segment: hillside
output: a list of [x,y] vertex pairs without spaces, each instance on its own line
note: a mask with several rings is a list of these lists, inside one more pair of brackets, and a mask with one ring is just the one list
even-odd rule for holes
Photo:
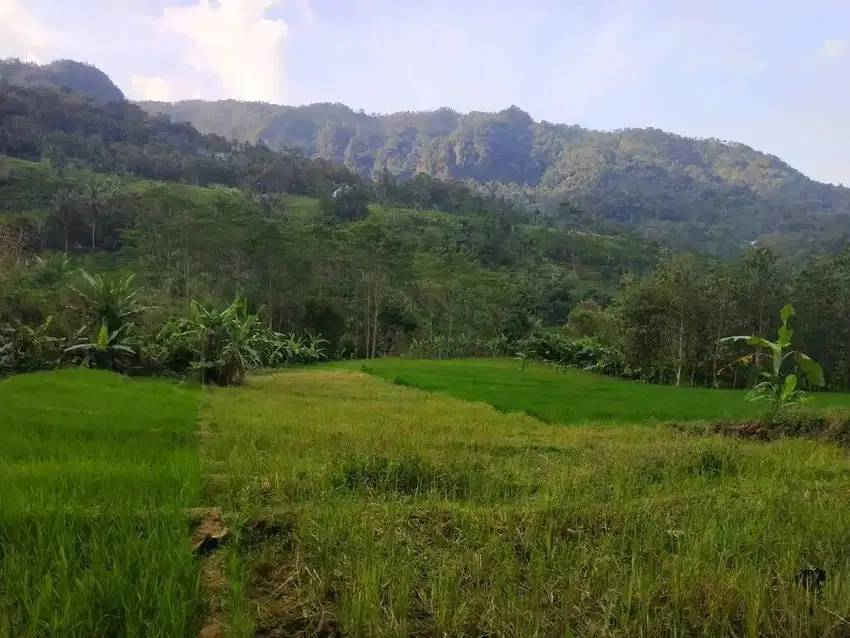
[[340,184],[357,182],[359,178],[343,167],[307,159],[299,151],[282,153],[272,151],[262,145],[234,144],[220,136],[203,134],[186,122],[175,123],[165,116],[152,116],[138,106],[125,101],[102,102],[83,93],[60,91],[48,86],[24,86],[0,83],[0,154],[35,161],[47,159],[57,168],[75,167],[92,169],[103,172],[127,173],[148,179],[185,182],[196,185],[217,184],[246,188],[259,192],[311,194],[331,189]]
[[737,143],[683,137],[655,129],[633,129],[605,132],[535,120],[515,106],[497,113],[458,113],[446,108],[432,112],[368,115],[339,104],[316,104],[298,107],[228,101],[217,102],[141,103],[144,109],[190,122],[202,131],[234,139],[262,141],[274,148],[298,146],[309,156],[345,164],[362,175],[374,177],[385,169],[402,178],[421,171],[436,177],[473,181],[494,194],[508,195],[541,205],[549,213],[564,195],[577,202],[590,218],[632,226],[680,247],[692,247],[715,252],[728,252],[759,238],[771,244],[802,246],[804,251],[832,250],[844,243],[844,233],[850,230],[850,189],[815,182],[778,158]]
[[[572,306],[588,298],[605,303],[615,296],[623,274],[644,275],[658,259],[658,249],[634,238],[514,224],[504,217],[467,210],[455,214],[370,203],[364,218],[348,221],[331,216],[320,199],[289,194],[261,197],[243,190],[218,186],[202,187],[64,168],[0,156],[0,284],[34,253],[63,252],[76,263],[134,271],[151,295],[150,304],[162,310],[184,306],[190,299],[229,300],[239,293],[255,308],[264,308],[271,324],[279,329],[308,330],[329,338],[331,351],[363,351],[362,336],[370,329],[377,353],[396,352],[425,337],[472,340],[503,334],[523,335],[537,318],[547,325],[563,325]],[[0,314],[32,321],[62,315],[74,323],[65,306],[54,307],[43,289],[38,268],[0,292]],[[373,308],[364,324],[363,307]]]
[[23,62],[17,59],[0,60],[0,81],[6,80],[12,84],[29,87],[36,86],[47,86],[59,89],[82,93],[101,101],[122,101],[126,98],[123,93],[111,80],[107,75],[94,66],[70,60],[59,60],[43,65]]

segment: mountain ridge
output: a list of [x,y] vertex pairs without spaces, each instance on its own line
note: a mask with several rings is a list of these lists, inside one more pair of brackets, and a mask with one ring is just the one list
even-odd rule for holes
[[[197,100],[172,103],[136,102],[144,110],[190,124],[204,134],[213,134],[229,140],[261,142],[274,150],[297,147],[309,158],[336,163],[376,181],[422,173],[436,178],[463,182],[480,192],[521,202],[530,215],[548,217],[553,223],[589,226],[615,224],[634,228],[673,247],[725,254],[757,240],[774,245],[805,245],[805,252],[835,251],[850,231],[850,189],[817,182],[776,156],[753,149],[746,144],[710,138],[691,138],[653,128],[629,128],[601,132],[574,125],[537,121],[516,105],[497,112],[473,111],[465,114],[449,108],[371,115],[336,102],[291,106],[233,100],[210,102]],[[62,90],[82,91],[103,102],[121,94],[107,76],[93,66],[64,60],[41,67],[13,60],[0,63],[0,81],[53,86]]]
[[602,132],[573,125],[538,121],[516,106],[493,112],[461,113],[448,108],[431,111],[370,115],[335,102],[293,106],[231,100],[212,102],[194,100],[173,103],[139,102],[141,108],[194,124],[199,130],[235,139],[263,142],[273,148],[299,146],[308,156],[340,163],[371,179],[385,171],[404,179],[421,171],[434,177],[471,182],[491,194],[511,197],[551,212],[564,197],[573,200],[592,217],[648,230],[651,234],[672,236],[672,243],[679,248],[707,244],[710,252],[728,252],[752,240],[801,231],[812,221],[818,246],[828,247],[830,236],[850,230],[850,189],[813,180],[777,156],[754,149],[744,143],[682,136],[655,128],[628,128]]

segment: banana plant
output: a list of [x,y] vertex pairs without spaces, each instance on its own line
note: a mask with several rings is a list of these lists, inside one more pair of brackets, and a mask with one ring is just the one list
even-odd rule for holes
[[317,362],[326,358],[326,355],[323,346],[329,343],[329,341],[319,336],[308,333],[308,338],[306,343],[303,347],[303,353],[304,357],[307,362]]
[[76,344],[65,349],[65,354],[76,353],[83,353],[83,363],[88,366],[106,370],[118,371],[120,367],[119,363],[124,356],[135,356],[135,352],[131,347],[121,342],[124,338],[124,328],[111,332],[109,331],[105,320],[100,328],[96,340],[92,342]]
[[198,372],[201,382],[213,382],[223,386],[243,384],[248,368],[258,367],[263,363],[257,349],[258,344],[259,320],[258,315],[248,314],[245,300],[238,298],[223,311],[211,310],[194,301],[191,305],[191,314],[188,324],[187,334],[195,343],[196,359],[191,366]]
[[28,326],[20,321],[16,321],[10,325],[0,326],[0,374],[10,373],[29,372],[54,368],[61,356],[64,345],[64,339],[52,335],[52,317],[48,317],[43,323],[35,327]]
[[[761,372],[759,376],[761,380],[747,394],[747,400],[769,402],[771,412],[776,413],[787,407],[802,404],[808,399],[806,393],[798,387],[800,379],[796,371],[799,370],[812,386],[824,386],[824,374],[821,366],[806,354],[791,347],[793,331],[788,322],[795,313],[791,304],[786,304],[780,312],[781,325],[775,342],[759,336],[746,335],[740,336],[732,336],[719,340],[723,342],[744,342],[756,348],[756,352],[748,354],[736,360],[732,364],[758,361],[758,354],[766,351],[771,364],[769,369]],[[788,359],[793,359],[796,365],[796,370],[787,374],[783,373],[783,367]]]
[[93,274],[81,269],[80,274],[83,280],[83,285],[70,287],[79,297],[83,304],[82,310],[88,315],[95,325],[106,325],[108,335],[121,330],[133,319],[147,309],[139,304],[137,297],[141,289],[133,289],[134,275],[128,275],[124,277],[104,277],[100,274]]

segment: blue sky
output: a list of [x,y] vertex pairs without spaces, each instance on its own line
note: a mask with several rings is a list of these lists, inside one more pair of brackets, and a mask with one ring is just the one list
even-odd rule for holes
[[539,119],[605,129],[647,125],[687,135],[739,141],[779,156],[817,180],[850,183],[850,0],[574,0],[73,0],[0,0],[0,57],[15,56],[38,61],[69,57],[98,65],[133,99],[238,98],[293,104],[335,100],[371,112],[430,109],[447,106],[460,110],[499,110],[514,103]]

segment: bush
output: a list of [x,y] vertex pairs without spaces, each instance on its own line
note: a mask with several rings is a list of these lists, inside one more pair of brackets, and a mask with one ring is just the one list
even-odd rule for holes
[[517,342],[517,356],[524,360],[536,360],[558,367],[571,367],[614,376],[632,376],[632,372],[622,365],[622,358],[615,348],[603,345],[593,337],[583,337],[576,339],[570,339],[558,334],[546,333],[538,333]]
[[52,318],[48,317],[42,324],[36,327],[31,327],[18,321],[14,322],[10,325],[0,326],[0,376],[45,370],[56,368],[60,364],[68,339],[60,335],[54,334]]
[[771,417],[766,421],[766,425],[782,436],[811,436],[833,441],[844,446],[850,446],[850,411],[843,409],[835,409],[824,411],[818,411],[802,409],[792,409],[783,411]]
[[414,358],[455,358],[508,356],[513,350],[513,344],[505,334],[499,334],[490,338],[481,338],[462,333],[449,336],[440,335],[430,335],[412,340],[406,354]]

